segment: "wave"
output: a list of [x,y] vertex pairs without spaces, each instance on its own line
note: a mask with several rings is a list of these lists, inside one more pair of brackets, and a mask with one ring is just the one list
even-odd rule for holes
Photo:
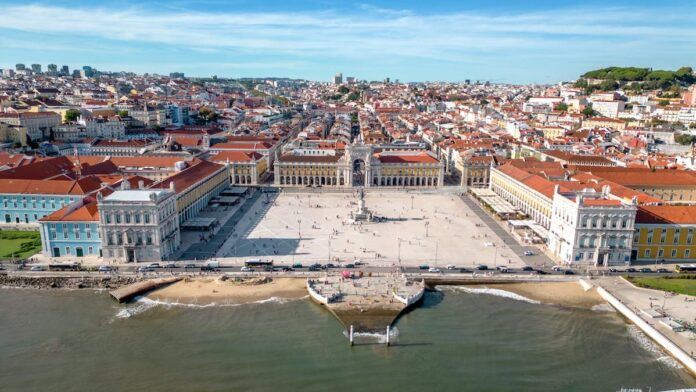
[[[379,343],[386,344],[386,330],[385,333],[373,332],[354,332],[354,339]],[[399,332],[398,328],[394,326],[390,328],[389,336],[391,341],[395,338],[399,336]],[[349,338],[349,332],[345,329],[342,334],[347,338]]]
[[174,307],[194,308],[199,309],[215,307],[234,307],[255,304],[264,304],[275,303],[282,304],[308,298],[308,296],[297,298],[285,298],[275,297],[254,301],[242,303],[218,303],[214,302],[206,304],[197,304],[158,300],[142,296],[135,298],[134,305],[122,308],[116,314],[115,318],[129,318],[142,313],[148,310],[158,306],[168,309]]
[[683,369],[683,366],[675,359],[666,353],[636,326],[632,324],[627,326],[629,336],[637,342],[642,348],[651,353],[655,357],[657,361],[677,369]]
[[476,294],[480,294],[496,296],[534,304],[540,304],[540,301],[534,300],[512,292],[499,289],[485,288],[487,287],[479,288],[472,288],[460,286],[455,286],[452,288],[456,291],[462,291],[467,293]]

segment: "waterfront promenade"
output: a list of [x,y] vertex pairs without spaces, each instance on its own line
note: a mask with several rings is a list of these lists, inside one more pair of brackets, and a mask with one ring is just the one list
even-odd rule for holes
[[620,278],[603,278],[593,281],[618,299],[644,321],[650,325],[692,357],[696,356],[696,333],[688,330],[682,331],[675,331],[667,325],[669,319],[686,324],[696,325],[696,297],[670,293],[644,288],[636,287],[624,279]]

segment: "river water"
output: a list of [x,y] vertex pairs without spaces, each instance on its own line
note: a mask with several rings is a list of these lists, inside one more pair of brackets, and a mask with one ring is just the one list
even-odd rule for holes
[[281,303],[273,301],[238,306],[201,308],[157,305],[147,301],[124,305],[115,304],[105,292],[2,289],[0,293],[0,391],[325,391],[533,391],[615,391],[623,387],[651,387],[653,391],[695,386],[694,379],[648,348],[616,313],[542,305],[518,299],[453,291],[427,293],[422,306],[402,316],[397,323],[391,348],[379,343],[378,338],[360,337],[360,345],[350,347],[338,321],[321,307],[306,299]]

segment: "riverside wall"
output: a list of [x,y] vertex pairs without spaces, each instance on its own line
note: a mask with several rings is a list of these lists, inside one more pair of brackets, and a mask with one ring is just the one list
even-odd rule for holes
[[597,292],[618,311],[630,320],[652,339],[671,355],[680,362],[696,377],[696,360],[653,327],[650,325],[628,307],[607,291],[601,287],[597,287]]

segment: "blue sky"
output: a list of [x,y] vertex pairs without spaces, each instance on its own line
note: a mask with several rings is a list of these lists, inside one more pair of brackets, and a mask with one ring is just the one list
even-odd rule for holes
[[12,2],[0,0],[0,68],[11,67],[18,62],[76,66],[91,65],[99,69],[165,73],[180,71],[192,76],[262,77],[269,76],[329,80],[335,72],[370,80],[380,80],[387,77],[404,81],[458,81],[466,79],[521,83],[566,81],[587,70],[610,65],[625,65],[672,69],[686,65],[696,67],[696,1],[589,1],[581,2],[541,1],[340,1],[262,1],[184,0],[150,1],[55,0],[48,2]]

